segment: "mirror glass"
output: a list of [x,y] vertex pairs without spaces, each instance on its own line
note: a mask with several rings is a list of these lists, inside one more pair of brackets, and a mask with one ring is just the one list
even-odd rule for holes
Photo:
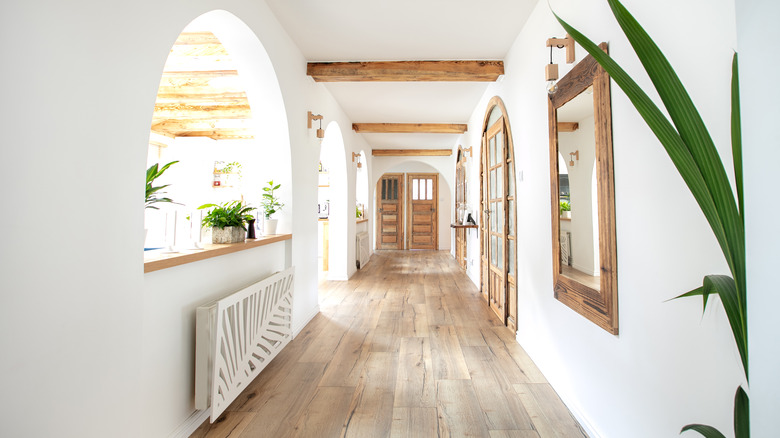
[[[615,222],[610,90],[610,78],[591,56],[587,56],[557,83],[557,91],[549,97],[550,163],[553,270],[555,298],[610,333],[618,334],[616,229]],[[607,52],[606,42],[598,47]]]
[[593,87],[591,86],[561,107],[557,109],[558,129],[559,203],[561,205],[559,218],[561,247],[560,270],[561,275],[570,278],[596,290],[600,290],[599,272],[598,225],[598,205],[595,169],[596,159],[596,147],[593,100]]

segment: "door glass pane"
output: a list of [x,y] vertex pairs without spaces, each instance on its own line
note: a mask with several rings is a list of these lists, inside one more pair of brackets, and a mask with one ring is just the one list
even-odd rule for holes
[[504,180],[503,175],[503,166],[499,166],[496,170],[496,197],[499,198],[503,197]]
[[489,147],[488,151],[489,157],[489,164],[491,167],[495,165],[496,161],[495,148],[496,148],[495,143],[495,137],[493,137],[489,139]]
[[515,240],[508,240],[507,243],[508,255],[507,260],[508,258],[508,267],[507,265],[509,275],[515,277]]
[[491,222],[490,231],[492,232],[496,232],[497,219],[496,208],[495,203],[491,203],[490,208],[490,224]]
[[508,200],[508,228],[508,235],[513,236],[515,235],[515,200]]
[[499,269],[503,269],[503,265],[504,257],[502,250],[503,246],[503,240],[501,239],[497,239],[497,260],[496,267]]
[[381,199],[383,200],[387,200],[386,191],[387,180],[383,178],[382,182],[382,186]]
[[490,171],[490,198],[492,199],[496,198],[496,170],[494,169]]
[[418,200],[419,180],[417,179],[413,179],[412,182],[412,199],[414,200]]
[[504,236],[504,214],[503,203],[500,201],[496,203],[496,209],[497,225],[496,232]]
[[427,193],[426,200],[433,200],[433,179],[427,179],[427,182],[426,187]]
[[490,247],[491,259],[491,265],[496,266],[497,263],[496,248],[497,241],[496,236],[491,236],[491,243]]
[[392,199],[394,200],[398,200],[398,179],[394,179],[393,182],[393,194]]
[[503,161],[504,153],[504,140],[503,131],[499,131],[496,135],[496,152],[497,162],[499,162]]

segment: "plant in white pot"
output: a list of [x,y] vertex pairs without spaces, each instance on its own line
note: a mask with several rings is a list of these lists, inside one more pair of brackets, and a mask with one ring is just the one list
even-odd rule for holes
[[274,194],[275,190],[280,189],[280,184],[274,184],[273,180],[268,182],[268,186],[262,188],[263,191],[261,205],[263,209],[265,218],[263,232],[264,235],[271,235],[276,234],[276,231],[278,220],[271,217],[274,214],[284,206]]
[[203,219],[201,224],[205,227],[211,227],[212,231],[212,243],[234,243],[243,242],[246,237],[246,228],[243,223],[255,218],[249,212],[254,208],[244,205],[240,201],[231,201],[219,205],[213,204],[205,204],[197,208],[202,209],[212,208]]

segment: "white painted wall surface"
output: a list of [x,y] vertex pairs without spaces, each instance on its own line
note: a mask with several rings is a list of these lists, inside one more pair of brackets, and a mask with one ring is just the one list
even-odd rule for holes
[[[553,298],[547,103],[542,71],[549,58],[545,39],[565,34],[552,15],[547,2],[540,2],[505,59],[505,78],[491,85],[474,112],[461,144],[480,146],[479,135],[488,100],[496,94],[504,99],[514,138],[518,193],[519,329],[517,337],[592,437],[674,437],[685,424],[697,422],[712,424],[730,436],[733,394],[742,377],[736,349],[721,304],[716,300],[702,319],[700,299],[664,301],[699,286],[704,274],[729,272],[706,222],[663,149],[616,85],[612,87],[620,336],[610,335]],[[627,0],[625,4],[664,50],[691,93],[724,156],[729,154],[729,86],[731,54],[736,45],[734,5],[730,0],[656,1]],[[610,42],[610,52],[644,87],[650,83],[604,1],[553,0],[551,4],[559,14],[595,40]],[[477,261],[468,271],[475,283],[479,281],[479,242],[477,233],[470,234],[469,257]],[[469,163],[469,198],[479,200],[478,159]],[[563,51],[554,54],[563,76],[572,66],[565,64]],[[706,34],[709,42],[694,49],[681,42],[695,40]],[[585,57],[585,51],[577,48],[577,61]],[[695,18],[703,12],[707,19]]]
[[750,357],[750,374],[751,432],[753,437],[769,437],[777,434],[777,410],[780,405],[780,379],[777,372],[780,367],[780,349],[778,345],[780,326],[777,322],[777,310],[780,306],[780,296],[777,292],[777,267],[780,263],[780,254],[777,249],[779,240],[773,231],[777,228],[777,219],[780,215],[780,204],[774,201],[777,184],[777,160],[773,158],[779,148],[775,130],[767,127],[775,126],[778,114],[776,104],[780,99],[780,85],[774,78],[780,69],[780,62],[775,56],[767,55],[765,40],[768,32],[776,27],[776,21],[780,14],[780,3],[772,0],[737,0],[737,32],[740,70],[743,140],[747,264],[748,278],[748,325]]

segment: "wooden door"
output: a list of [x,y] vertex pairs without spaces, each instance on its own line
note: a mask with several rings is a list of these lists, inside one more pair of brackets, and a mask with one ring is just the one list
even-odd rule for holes
[[486,132],[487,158],[485,164],[485,173],[487,177],[487,196],[486,200],[487,230],[487,273],[488,301],[491,308],[502,321],[506,324],[506,265],[505,192],[506,183],[503,120],[499,119]]
[[377,183],[377,212],[375,217],[377,218],[377,249],[404,249],[403,209],[404,191],[404,174],[384,174]]
[[437,207],[438,203],[438,173],[426,173],[424,174],[408,174],[407,180],[408,200],[408,245],[408,249],[438,249]]

